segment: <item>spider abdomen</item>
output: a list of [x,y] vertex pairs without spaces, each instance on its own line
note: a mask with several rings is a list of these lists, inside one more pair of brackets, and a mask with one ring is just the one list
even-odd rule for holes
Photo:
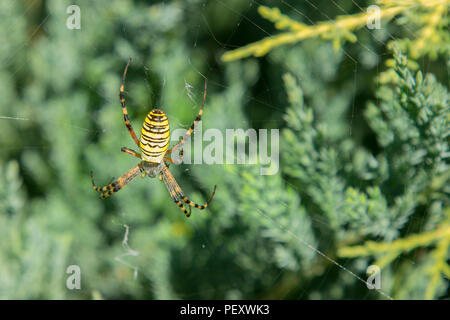
[[156,109],[152,109],[148,114],[142,127],[140,141],[139,145],[142,152],[142,160],[154,163],[159,163],[162,161],[169,144],[170,132],[168,118],[162,110]]

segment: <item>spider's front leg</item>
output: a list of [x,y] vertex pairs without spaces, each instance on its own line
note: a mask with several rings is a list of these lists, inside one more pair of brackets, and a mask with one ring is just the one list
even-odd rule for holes
[[[201,205],[193,202],[186,197],[173,176],[168,169],[166,165],[161,172],[162,178],[165,183],[168,190],[171,196],[174,201],[180,208],[185,214],[188,218],[191,214],[191,208],[194,207],[201,210],[206,209],[214,196],[216,191],[216,186],[214,186],[214,189],[207,202]],[[181,202],[181,200],[189,205],[189,213],[186,209]]]
[[129,183],[135,178],[142,172],[144,171],[141,163],[131,169],[119,178],[113,182],[103,187],[96,186],[94,180],[93,176],[93,172],[91,170],[91,180],[93,187],[94,191],[100,192],[100,199],[104,199],[119,191]]

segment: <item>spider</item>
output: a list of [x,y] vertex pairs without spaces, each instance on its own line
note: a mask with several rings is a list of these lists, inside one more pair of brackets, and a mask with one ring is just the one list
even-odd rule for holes
[[[124,95],[124,87],[127,71],[132,59],[130,59],[127,64],[124,71],[119,95],[124,117],[125,124],[132,138],[142,153],[141,154],[129,148],[124,147],[120,150],[125,153],[136,157],[142,160],[142,161],[119,178],[111,183],[101,188],[96,186],[94,180],[92,170],[91,173],[91,178],[93,189],[101,193],[99,198],[104,199],[119,191],[139,175],[143,177],[147,174],[150,178],[154,178],[158,176],[159,180],[164,182],[172,199],[184,213],[186,217],[190,217],[192,206],[201,210],[206,208],[214,196],[216,189],[216,185],[206,204],[200,205],[191,201],[183,194],[182,190],[169,170],[167,162],[173,163],[172,159],[166,155],[177,151],[182,155],[182,147],[187,139],[192,133],[195,127],[200,120],[202,115],[206,97],[207,82],[205,82],[202,105],[196,118],[181,140],[175,146],[168,150],[169,139],[170,135],[169,124],[166,114],[161,109],[154,109],[149,112],[142,126],[140,139],[138,139],[132,126],[129,120]],[[188,212],[181,201],[181,200],[190,206]]]

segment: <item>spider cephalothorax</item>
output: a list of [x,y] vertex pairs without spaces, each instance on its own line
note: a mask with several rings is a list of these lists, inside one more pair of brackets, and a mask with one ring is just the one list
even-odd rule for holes
[[117,180],[106,186],[101,188],[96,186],[93,179],[93,174],[91,171],[91,178],[94,190],[101,192],[100,197],[102,199],[106,198],[118,191],[139,175],[143,177],[147,175],[151,178],[159,177],[160,180],[164,182],[173,200],[189,218],[191,210],[188,212],[181,201],[183,201],[191,207],[195,207],[199,209],[205,209],[214,196],[216,188],[216,185],[208,201],[202,205],[197,204],[191,201],[185,196],[172,174],[171,174],[165,161],[169,162],[173,162],[171,158],[167,156],[173,152],[182,152],[182,147],[187,139],[192,133],[195,127],[200,120],[202,115],[206,97],[206,80],[203,96],[203,101],[198,115],[189,129],[181,141],[170,149],[168,149],[170,134],[169,122],[167,117],[163,111],[159,109],[154,109],[149,112],[143,124],[140,139],[138,139],[132,126],[129,120],[124,95],[124,86],[126,75],[130,62],[129,60],[123,75],[122,84],[120,88],[120,100],[124,117],[125,124],[131,136],[142,153],[139,153],[131,149],[124,147],[121,150],[142,160],[140,163],[131,169]]
[[146,161],[142,161],[142,168],[146,175],[147,174],[150,178],[154,178],[160,175],[162,170],[164,166],[164,162],[156,163],[154,163]]

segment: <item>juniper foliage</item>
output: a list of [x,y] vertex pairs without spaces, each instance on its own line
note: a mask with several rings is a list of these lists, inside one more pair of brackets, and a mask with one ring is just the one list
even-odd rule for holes
[[[266,57],[223,63],[219,58],[233,43],[246,44],[254,41],[254,25],[246,20],[239,24],[243,13],[252,21],[260,19],[244,0],[228,4],[218,1],[205,2],[196,0],[148,3],[143,1],[76,1],[81,9],[81,30],[71,30],[66,27],[68,1],[51,0],[43,2],[25,1],[0,1],[0,60],[0,124],[0,299],[66,299],[281,298],[385,298],[379,292],[370,290],[346,269],[365,279],[367,266],[377,263],[382,269],[382,290],[395,298],[447,298],[449,271],[449,181],[448,154],[449,116],[446,63],[446,52],[440,44],[424,49],[434,60],[415,60],[407,55],[413,50],[414,42],[401,42],[395,51],[386,48],[390,33],[408,34],[406,28],[398,27],[373,31],[355,30],[359,40],[336,51],[326,39],[311,39],[288,46],[275,47]],[[260,175],[260,165],[171,165],[171,170],[186,194],[195,202],[202,202],[216,183],[218,192],[206,212],[193,211],[192,218],[185,219],[160,181],[140,178],[104,202],[92,189],[88,173],[93,169],[98,184],[104,185],[136,164],[137,160],[120,152],[121,146],[133,147],[123,122],[118,96],[123,69],[129,57],[133,58],[126,84],[127,108],[136,131],[149,110],[157,105],[167,112],[172,128],[188,128],[201,103],[204,74],[208,79],[208,91],[202,129],[257,128],[280,129],[280,171],[274,175]],[[70,290],[66,288],[67,266],[78,265],[81,271],[81,290]],[[316,10],[299,0],[286,13],[299,19],[299,9],[315,21],[323,20]],[[318,4],[320,11],[332,16],[342,15],[341,8]],[[339,1],[346,11],[356,10],[351,1]]]

